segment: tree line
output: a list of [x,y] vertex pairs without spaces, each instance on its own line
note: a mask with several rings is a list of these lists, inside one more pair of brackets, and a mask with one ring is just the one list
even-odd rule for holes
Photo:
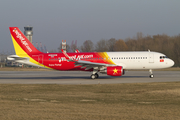
[[[82,46],[78,47],[74,44],[70,46],[68,44],[67,47],[67,52],[74,51],[77,49],[81,51],[79,52],[99,52],[118,51],[147,51],[149,50],[164,53],[168,57],[174,60],[175,62],[175,66],[180,66],[180,34],[175,36],[169,36],[165,34],[159,35],[160,34],[151,36],[149,35],[144,36],[141,32],[137,33],[136,37],[130,38],[124,39],[126,40],[121,39],[117,39],[113,38],[106,40],[107,39],[102,39],[98,41],[94,44],[91,40],[85,40]],[[59,52],[61,52],[61,44],[60,47],[58,49]]]

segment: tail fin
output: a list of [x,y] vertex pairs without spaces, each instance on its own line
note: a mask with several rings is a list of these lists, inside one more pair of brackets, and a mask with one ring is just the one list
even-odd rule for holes
[[16,54],[16,55],[21,56],[25,56],[23,55],[27,54],[29,55],[43,53],[41,52],[35,48],[32,44],[19,29],[18,27],[9,27],[13,43]]

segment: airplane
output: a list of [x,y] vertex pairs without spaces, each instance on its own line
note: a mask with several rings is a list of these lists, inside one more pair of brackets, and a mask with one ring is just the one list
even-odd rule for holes
[[62,50],[62,53],[44,53],[36,49],[20,30],[18,27],[9,27],[16,55],[11,55],[7,57],[8,60],[12,60],[23,64],[27,64],[33,66],[41,67],[55,70],[66,71],[89,71],[93,74],[89,77],[92,79],[100,78],[98,73],[101,73],[106,74],[110,76],[121,76],[125,74],[125,70],[131,69],[132,70],[140,70],[138,69],[149,70],[150,75],[148,76],[151,78],[155,77],[154,76],[152,70],[153,69],[159,69],[171,67],[174,65],[174,61],[169,58],[165,55],[161,53],[157,52],[153,52],[149,50],[147,51],[138,51],[116,52],[86,52],[66,53],[66,52]]

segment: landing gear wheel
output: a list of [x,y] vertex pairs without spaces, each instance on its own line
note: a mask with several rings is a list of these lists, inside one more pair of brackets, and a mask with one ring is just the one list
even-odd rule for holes
[[152,74],[148,77],[153,78],[155,76]]
[[95,79],[96,77],[95,73],[94,75],[93,73],[91,76],[91,79]]
[[95,78],[99,78],[99,76],[96,72],[95,74]]
[[148,77],[153,78],[154,76],[151,68],[149,71],[150,72],[150,76]]

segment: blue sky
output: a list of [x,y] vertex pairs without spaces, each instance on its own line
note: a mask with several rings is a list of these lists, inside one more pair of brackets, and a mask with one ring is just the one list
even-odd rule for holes
[[33,42],[41,42],[46,45],[48,50],[57,49],[59,46],[61,41],[66,39],[69,45],[73,40],[77,40],[79,47],[86,40],[91,40],[95,43],[101,39],[111,39],[109,38],[124,39],[130,37],[136,37],[137,32],[141,32],[145,35],[149,35],[166,34],[172,36],[180,34],[180,6],[179,8],[180,2],[179,0],[110,0],[50,0],[42,0],[44,1],[36,0],[2,0],[0,3],[0,37],[0,53],[8,51],[14,51],[13,45],[10,37],[9,28],[14,26],[19,27],[24,32],[24,26],[30,25],[33,26]]

